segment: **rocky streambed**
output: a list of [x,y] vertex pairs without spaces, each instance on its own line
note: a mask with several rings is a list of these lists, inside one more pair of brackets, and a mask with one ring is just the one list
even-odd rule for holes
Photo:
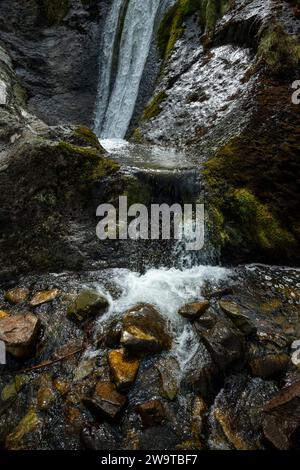
[[293,269],[251,265],[232,269],[204,266],[183,271],[174,269],[151,269],[142,274],[124,269],[25,276],[19,279],[18,285],[8,285],[1,292],[0,334],[7,342],[8,364],[1,367],[1,401],[0,414],[1,448],[12,449],[255,449],[275,448],[284,449],[298,447],[299,417],[297,413],[300,382],[298,353],[300,333],[299,308],[299,272]]

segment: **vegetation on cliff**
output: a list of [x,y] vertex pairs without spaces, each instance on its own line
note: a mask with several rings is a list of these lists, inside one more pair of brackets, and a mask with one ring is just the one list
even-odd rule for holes
[[187,16],[194,14],[198,14],[200,25],[202,29],[203,33],[205,33],[210,37],[214,32],[216,23],[218,18],[223,16],[233,4],[233,0],[178,0],[166,13],[161,23],[158,33],[158,45],[162,59],[167,59],[170,55],[176,42],[181,36],[184,30],[184,21]]

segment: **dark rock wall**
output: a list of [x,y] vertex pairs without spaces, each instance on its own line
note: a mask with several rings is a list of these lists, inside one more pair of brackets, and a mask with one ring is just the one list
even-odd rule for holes
[[0,0],[0,40],[13,59],[17,75],[27,94],[29,111],[35,114],[49,124],[75,123],[88,125],[92,125],[94,106],[97,89],[100,48],[100,38],[102,25],[111,0],[67,0],[63,1],[51,0]]

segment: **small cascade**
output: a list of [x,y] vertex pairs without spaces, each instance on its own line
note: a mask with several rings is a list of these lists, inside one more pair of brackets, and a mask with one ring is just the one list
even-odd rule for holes
[[103,36],[101,68],[98,97],[94,128],[97,135],[102,138],[124,138],[132,117],[138,94],[141,80],[151,43],[156,15],[160,4],[160,0],[147,0],[114,0],[107,18]]

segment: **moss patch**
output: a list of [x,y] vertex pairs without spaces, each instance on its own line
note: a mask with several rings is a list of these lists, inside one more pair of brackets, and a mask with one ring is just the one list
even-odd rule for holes
[[267,66],[272,74],[279,75],[288,74],[292,71],[299,65],[300,57],[300,46],[296,37],[285,32],[280,24],[274,23],[266,29],[260,32],[261,37],[258,49],[258,56]]
[[146,107],[144,110],[142,118],[144,120],[148,120],[152,118],[157,116],[162,110],[161,105],[167,98],[167,94],[163,91],[162,91],[156,95]]
[[234,0],[178,0],[166,13],[159,28],[157,41],[159,50],[162,58],[165,60],[169,57],[178,39],[182,36],[184,28],[184,21],[187,16],[195,14],[199,15],[199,22],[202,29],[208,36],[212,36],[214,32],[216,24],[218,18],[222,17],[229,9],[234,4]]

